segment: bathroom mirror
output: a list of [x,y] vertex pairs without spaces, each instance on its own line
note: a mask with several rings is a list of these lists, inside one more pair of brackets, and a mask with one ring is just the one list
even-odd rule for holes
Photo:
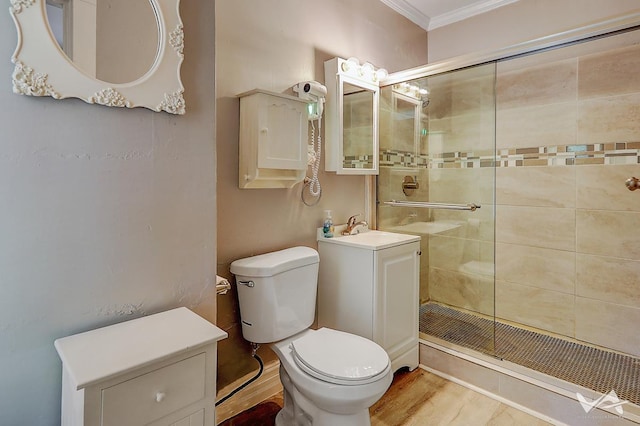
[[69,60],[86,75],[111,84],[130,83],[142,77],[153,65],[158,53],[158,25],[153,4],[148,0],[46,0],[46,14],[49,27],[56,41]]
[[378,174],[379,167],[378,138],[378,120],[379,88],[377,75],[371,64],[360,65],[352,58],[345,60],[340,57],[325,62],[325,84],[327,88],[326,107],[325,148],[325,170],[343,174],[354,174],[369,175]]
[[340,84],[342,104],[342,141],[338,141],[342,149],[342,170],[354,169],[358,171],[373,171],[377,168],[374,161],[378,153],[377,120],[378,109],[374,90],[364,88],[357,84],[343,77]]
[[10,9],[18,34],[18,43],[12,58],[15,68],[12,76],[14,93],[31,96],[50,96],[56,99],[79,98],[89,103],[118,107],[142,107],[174,114],[185,114],[184,88],[180,79],[180,69],[183,59],[183,29],[179,11],[179,0],[12,0]]
[[421,110],[428,105],[427,91],[425,89],[423,94],[418,92],[419,88],[413,91],[408,90],[405,85],[392,85],[391,92],[391,111],[393,111],[393,118],[391,121],[391,134],[394,135],[393,140],[394,149],[414,154],[417,158],[421,152]]

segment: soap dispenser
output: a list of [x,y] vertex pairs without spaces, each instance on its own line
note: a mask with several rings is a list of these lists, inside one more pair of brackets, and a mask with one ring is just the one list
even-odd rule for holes
[[334,229],[332,217],[331,210],[325,210],[325,218],[323,224],[323,234],[325,238],[332,238]]

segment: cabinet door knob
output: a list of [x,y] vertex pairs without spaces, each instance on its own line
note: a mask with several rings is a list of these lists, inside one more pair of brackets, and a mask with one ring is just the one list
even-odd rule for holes
[[156,402],[161,402],[165,399],[166,395],[166,393],[162,392],[157,392],[156,395],[155,400],[156,398]]

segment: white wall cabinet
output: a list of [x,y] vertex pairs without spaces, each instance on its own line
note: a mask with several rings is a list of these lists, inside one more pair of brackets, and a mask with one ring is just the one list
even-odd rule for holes
[[391,360],[393,371],[406,365],[411,371],[418,366],[419,263],[420,237],[376,231],[370,231],[356,235],[325,239],[320,237],[318,244],[320,259],[318,295],[318,325],[348,332],[371,339],[386,350]]
[[240,95],[239,166],[239,188],[289,188],[304,180],[308,165],[308,102],[288,95],[273,93],[257,89]]
[[71,336],[55,340],[55,346],[63,363],[62,392],[62,425],[113,426],[141,425],[168,426],[215,426],[215,413],[217,342],[228,335],[224,332],[185,307],[172,310]]

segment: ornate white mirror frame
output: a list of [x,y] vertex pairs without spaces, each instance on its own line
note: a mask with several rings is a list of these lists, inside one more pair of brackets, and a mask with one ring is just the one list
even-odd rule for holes
[[12,76],[14,93],[32,96],[50,96],[56,99],[79,98],[88,103],[127,108],[144,107],[158,112],[163,111],[173,114],[185,114],[184,88],[180,79],[180,68],[184,57],[183,52],[184,42],[182,22],[179,13],[179,0],[149,0],[155,12],[158,28],[158,50],[154,63],[145,74],[133,82],[121,84],[106,83],[86,75],[71,62],[59,46],[51,32],[46,15],[46,0],[10,0],[11,4],[10,11],[15,23],[18,35],[17,46],[12,58],[15,68]]

